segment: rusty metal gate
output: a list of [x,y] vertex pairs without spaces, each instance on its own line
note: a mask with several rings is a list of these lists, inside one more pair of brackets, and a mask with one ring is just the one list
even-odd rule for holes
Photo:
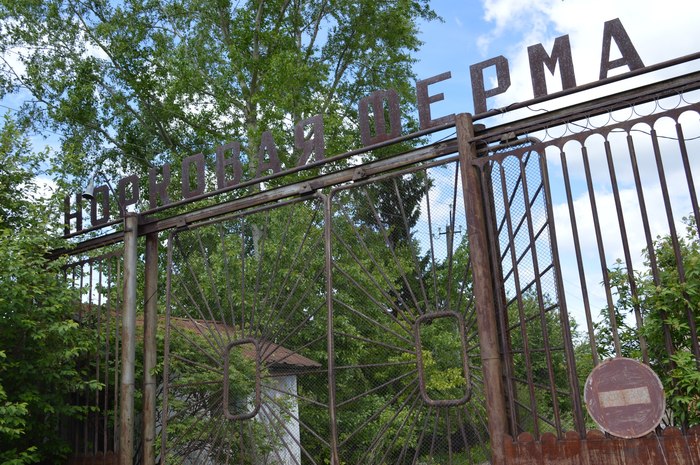
[[[698,204],[694,181],[700,173],[697,154],[700,149],[699,94],[685,82],[674,88],[670,81],[502,127],[485,129],[482,140],[492,146],[472,163],[479,173],[492,261],[508,426],[513,441],[504,441],[506,463],[640,463],[697,463],[700,456],[697,380],[700,367],[697,326],[700,322],[696,267],[700,237]],[[607,359],[628,357],[649,365],[660,377],[666,393],[666,410],[659,423],[649,423],[625,441],[592,430],[606,429],[584,404],[584,384],[592,370]],[[645,422],[621,404],[608,407],[605,417],[612,426]],[[626,373],[620,373],[613,383],[624,390]],[[630,405],[653,403],[660,399],[630,401]],[[656,430],[649,438],[631,440]],[[508,147],[498,147],[497,142],[508,142]]]
[[326,193],[242,212],[214,223],[176,231],[169,236],[165,386],[162,446],[166,458],[178,463],[322,463],[334,455],[342,463],[419,463],[442,462],[481,463],[488,460],[489,449],[463,198],[457,155],[453,155],[331,189]]
[[84,419],[69,418],[62,421],[61,432],[77,457],[98,457],[104,462],[116,458],[119,440],[119,420],[116,414],[119,410],[119,384],[121,340],[121,303],[122,255],[121,250],[107,251],[103,250],[101,254],[73,261],[64,267],[64,278],[76,292],[77,301],[73,319],[94,332],[93,350],[81,357],[79,369],[93,385],[100,385],[99,389],[86,389],[73,393],[73,405],[85,409]]
[[[489,127],[476,126],[468,114],[432,131],[456,131],[435,144],[335,169],[288,184],[257,184],[250,195],[171,218],[141,218],[140,235],[168,231],[157,336],[159,346],[156,364],[146,370],[157,393],[152,431],[137,439],[160,463],[303,464],[385,464],[626,463],[643,455],[648,463],[697,464],[700,451],[697,429],[700,387],[687,381],[699,377],[698,333],[699,211],[694,181],[700,170],[700,107],[697,90],[700,78],[697,73],[595,100]],[[597,427],[584,404],[583,385],[592,369],[613,356],[642,360],[660,375],[669,399],[661,426],[647,438],[623,441],[589,431]],[[90,443],[96,453],[114,437],[102,426],[103,439]],[[89,247],[118,241],[121,233],[115,233]],[[103,401],[115,426],[118,409]],[[95,372],[114,375],[99,361]]]

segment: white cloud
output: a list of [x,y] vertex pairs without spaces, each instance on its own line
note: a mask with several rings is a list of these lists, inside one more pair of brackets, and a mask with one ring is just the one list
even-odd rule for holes
[[[619,18],[645,65],[650,65],[692,53],[700,51],[700,36],[697,32],[697,19],[700,15],[700,2],[688,2],[681,0],[658,2],[650,0],[526,0],[484,0],[484,19],[492,25],[491,29],[477,39],[479,46],[490,52],[488,56],[503,54],[509,59],[512,79],[512,84],[508,92],[492,99],[488,108],[505,106],[513,102],[529,100],[533,97],[527,55],[527,47],[539,43],[549,50],[555,38],[565,34],[569,34],[578,85],[598,80],[600,66],[603,26],[606,21]],[[612,57],[617,52],[613,46]]]
[[479,38],[479,45],[482,53],[487,53],[492,42],[506,35],[510,38],[519,37],[512,45],[520,45],[519,42],[528,43],[543,35],[547,28],[548,16],[546,12],[551,10],[551,4],[556,0],[484,0],[484,20],[495,24],[493,29]]
[[44,176],[39,176],[34,179],[37,189],[34,195],[34,199],[48,199],[58,190],[58,186],[55,181],[51,179]]

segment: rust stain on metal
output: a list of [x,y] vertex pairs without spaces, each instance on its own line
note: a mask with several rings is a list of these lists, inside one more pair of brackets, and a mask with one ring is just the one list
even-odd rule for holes
[[649,390],[646,386],[634,388],[617,390],[613,391],[599,392],[598,397],[599,402],[602,408],[622,407],[643,404],[649,404],[652,402]]
[[620,357],[606,361],[594,368],[586,382],[584,393],[587,408],[591,416],[603,431],[622,438],[636,438],[644,436],[655,429],[661,421],[665,408],[665,400],[663,387],[657,375],[647,366],[635,360]]
[[506,465],[579,465],[586,464],[623,465],[632,464],[655,465],[696,465],[698,454],[700,454],[700,427],[691,427],[685,435],[677,428],[669,427],[658,435],[651,435],[636,439],[624,439],[606,436],[599,431],[588,431],[583,439],[577,432],[567,432],[562,440],[549,433],[544,433],[538,442],[528,433],[521,433],[515,440],[507,435],[504,447]]
[[[269,369],[287,369],[292,370],[315,369],[322,368],[321,364],[287,348],[272,342],[260,340],[256,342],[259,344],[260,358]],[[185,318],[171,317],[171,324],[186,329],[205,335],[212,332],[216,332],[234,337],[236,333],[236,328],[221,322],[206,320]],[[257,358],[257,354],[253,345],[241,345],[241,351],[244,356],[253,360]]]

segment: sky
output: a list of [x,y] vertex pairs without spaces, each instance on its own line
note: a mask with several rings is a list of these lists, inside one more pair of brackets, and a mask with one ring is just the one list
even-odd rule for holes
[[[502,55],[509,61],[511,86],[506,93],[487,100],[488,108],[500,108],[515,102],[527,101],[533,97],[526,47],[541,43],[549,53],[555,37],[569,35],[575,72],[578,85],[596,81],[599,75],[604,22],[619,18],[643,62],[647,66],[700,51],[700,34],[697,29],[700,16],[700,2],[689,0],[668,0],[663,2],[647,0],[436,0],[430,3],[444,21],[422,24],[421,35],[424,45],[417,56],[418,62],[415,68],[418,79],[424,79],[450,70],[452,79],[430,86],[431,93],[444,92],[445,100],[432,106],[434,117],[452,113],[473,112],[469,66]],[[562,89],[560,83],[553,79],[548,85],[550,92]],[[686,68],[699,69],[700,63],[696,62]],[[616,58],[614,48],[611,59]],[[656,77],[646,77],[647,82]]]
[[[422,25],[423,46],[415,69],[419,80],[450,71],[451,79],[430,86],[430,94],[444,93],[444,100],[431,106],[432,118],[463,112],[474,113],[469,66],[502,55],[509,62],[511,85],[507,92],[487,100],[487,108],[503,108],[512,103],[530,100],[533,96],[527,52],[528,46],[541,43],[549,53],[556,37],[569,35],[577,85],[597,82],[600,71],[604,23],[619,18],[644,65],[649,66],[700,51],[700,33],[698,29],[700,2],[688,0],[651,1],[642,0],[438,0],[430,3],[443,20]],[[581,164],[571,157],[574,203],[578,218],[579,235],[584,251],[584,262],[594,319],[605,305],[600,262],[598,256],[592,215]],[[608,268],[624,255],[614,203],[602,149],[591,155],[594,181]],[[585,320],[576,263],[571,258],[575,254],[566,202],[561,190],[553,195],[563,279],[570,311],[581,326]],[[493,126],[546,109],[550,110],[581,101],[700,69],[700,59],[674,68],[520,110],[498,115],[481,122]],[[643,269],[645,243],[637,200],[623,138],[613,141],[613,147],[623,148],[616,161],[620,184],[620,193],[635,270]],[[655,166],[649,153],[640,153],[640,166],[651,212],[652,234],[666,235],[668,226],[663,215],[654,215],[654,209],[662,208],[658,179],[654,181]],[[681,217],[691,212],[686,182],[672,182],[683,177],[682,167],[677,161],[667,166],[675,221],[682,232]],[[562,89],[558,73],[555,78],[547,79],[549,93]],[[693,122],[685,138],[700,137],[700,122]],[[556,170],[558,157],[549,156],[547,161],[553,174]],[[700,141],[688,141],[692,154],[700,151]],[[700,163],[693,163],[695,178],[700,177]],[[613,46],[610,59],[619,58],[619,51]],[[611,71],[610,75],[628,71],[626,67]],[[561,179],[552,179],[552,189],[556,189]]]
[[[474,112],[469,71],[471,65],[502,55],[509,61],[511,85],[506,93],[488,99],[487,108],[501,108],[515,102],[527,101],[533,97],[527,53],[528,46],[540,44],[549,52],[555,39],[564,35],[569,35],[576,78],[579,85],[596,81],[599,75],[604,23],[619,18],[644,64],[648,66],[700,51],[700,34],[698,28],[700,1],[688,0],[667,0],[662,2],[649,0],[433,0],[430,5],[443,20],[420,24],[423,46],[416,56],[415,72],[418,79],[425,79],[450,70],[452,78],[430,86],[430,94],[444,93],[444,100],[431,105],[433,119],[453,113]],[[667,76],[700,69],[699,60],[674,69],[556,101],[537,104],[536,110],[557,108],[570,103],[613,92],[627,85],[638,85]],[[486,125],[496,125],[515,115],[502,114],[485,121]],[[546,82],[551,93],[561,89],[561,83],[553,77]],[[36,145],[55,143],[56,136],[49,134],[47,139],[35,138]],[[590,224],[580,224],[584,237],[590,240],[593,236]],[[620,246],[612,244],[610,257],[621,257]],[[611,197],[600,198],[604,208],[612,208]],[[18,107],[21,102],[7,99],[1,103],[11,107]],[[566,216],[562,205],[554,205],[558,216]],[[625,190],[622,198],[634,199],[633,191]],[[563,250],[571,251],[571,244],[562,243]],[[525,116],[532,109],[524,109],[518,114]],[[614,47],[610,59],[617,58]],[[624,67],[611,73],[626,71]],[[586,199],[578,198],[584,206]],[[491,83],[486,73],[487,85]]]

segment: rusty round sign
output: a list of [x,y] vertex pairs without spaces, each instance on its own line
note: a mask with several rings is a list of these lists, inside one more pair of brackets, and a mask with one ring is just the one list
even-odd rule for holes
[[654,430],[662,419],[665,409],[665,398],[662,384],[657,375],[646,365],[632,359],[620,357],[608,360],[595,367],[587,378],[584,391],[584,396],[588,412],[602,430],[615,436],[627,439],[641,437]]

